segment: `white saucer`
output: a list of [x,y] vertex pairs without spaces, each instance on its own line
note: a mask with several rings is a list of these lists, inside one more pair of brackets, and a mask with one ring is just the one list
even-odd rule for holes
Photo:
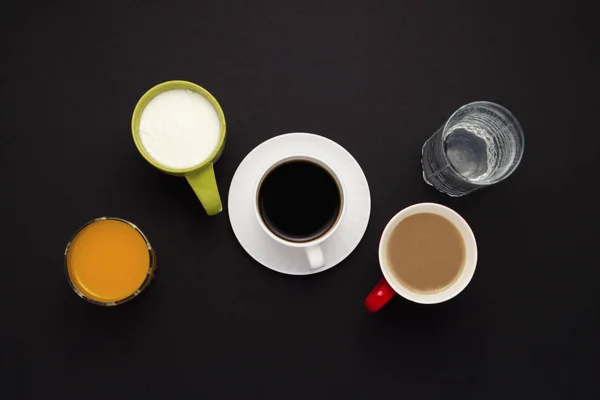
[[[353,252],[364,235],[369,221],[371,204],[369,187],[365,176],[360,166],[350,153],[338,144],[322,136],[305,133],[290,133],[275,137],[264,142],[251,151],[238,166],[231,183],[228,200],[229,217],[235,236],[247,253],[257,261],[268,268],[281,273],[295,275],[306,275],[322,272],[337,265]],[[326,263],[321,269],[311,270],[304,250],[300,248],[290,248],[271,239],[261,228],[254,211],[253,191],[260,174],[273,162],[283,157],[299,153],[313,155],[331,165],[344,185],[347,197],[346,212],[336,232],[321,245]]]

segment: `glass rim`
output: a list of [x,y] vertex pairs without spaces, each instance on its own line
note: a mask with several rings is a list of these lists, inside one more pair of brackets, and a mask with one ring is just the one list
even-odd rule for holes
[[[66,246],[64,254],[64,270],[70,287],[79,297],[93,304],[104,306],[116,306],[127,302],[139,295],[149,284],[153,277],[155,269],[155,255],[154,250],[146,236],[136,225],[129,221],[121,218],[104,216],[93,219],[81,226],[71,237]],[[130,295],[120,300],[104,302],[93,299],[88,296],[76,287],[71,278],[68,267],[68,256],[73,242],[80,233],[87,227],[97,222],[98,222],[107,220],[112,220],[122,222],[134,228],[144,241],[147,247],[149,258],[148,270],[145,278],[138,288]]]
[[476,183],[464,178],[452,164],[449,159],[445,151],[442,150],[442,155],[446,164],[461,181],[477,186],[489,186],[500,182],[504,180],[514,173],[521,162],[524,153],[525,145],[525,140],[522,128],[518,120],[512,112],[505,107],[497,103],[482,100],[480,101],[474,101],[463,105],[456,110],[448,117],[443,126],[441,134],[442,144],[444,140],[444,135],[448,128],[448,124],[456,114],[468,107],[481,106],[492,108],[496,108],[507,115],[515,129],[521,143],[521,150],[517,155],[510,170],[503,176],[501,178],[484,184]]

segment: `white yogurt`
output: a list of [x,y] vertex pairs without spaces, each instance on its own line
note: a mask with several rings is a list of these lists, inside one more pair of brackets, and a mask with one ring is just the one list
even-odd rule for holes
[[221,127],[218,114],[213,105],[203,96],[193,91],[184,89],[175,89],[158,94],[145,107],[141,115],[139,126],[139,134],[142,145],[148,154],[157,162],[167,167],[175,169],[186,169],[202,163],[211,155],[218,145],[220,136]]

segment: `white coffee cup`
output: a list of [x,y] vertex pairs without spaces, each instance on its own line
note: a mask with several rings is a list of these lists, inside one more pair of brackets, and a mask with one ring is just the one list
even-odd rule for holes
[[[446,301],[454,297],[464,290],[471,280],[475,272],[477,260],[477,247],[474,235],[469,225],[459,214],[447,207],[433,203],[421,203],[407,207],[395,215],[389,222],[383,232],[379,246],[379,262],[384,277],[369,295],[365,301],[365,305],[369,311],[376,312],[391,299],[396,293],[405,298],[414,302],[424,304],[434,304]],[[430,213],[439,215],[450,221],[458,230],[462,238],[465,248],[465,258],[462,270],[456,280],[448,287],[438,292],[432,293],[418,293],[410,289],[394,277],[387,262],[386,251],[391,233],[400,222],[409,216],[423,213]]]
[[[320,245],[332,236],[338,228],[344,216],[346,208],[346,193],[342,182],[333,168],[320,158],[307,154],[294,154],[278,159],[263,170],[256,182],[254,189],[254,205],[255,215],[259,224],[263,230],[270,238],[283,245],[293,248],[301,248],[305,251],[308,263],[311,269],[318,269],[325,266],[325,259]],[[282,164],[292,161],[307,161],[316,164],[328,172],[335,181],[338,187],[340,195],[340,206],[338,215],[336,220],[330,228],[324,233],[312,240],[303,242],[295,242],[279,236],[267,227],[261,215],[259,204],[259,193],[263,180],[269,173]]]

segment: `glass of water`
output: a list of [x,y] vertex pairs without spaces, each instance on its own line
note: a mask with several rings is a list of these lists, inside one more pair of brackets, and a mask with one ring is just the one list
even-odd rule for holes
[[458,197],[501,181],[511,175],[520,163],[524,148],[524,136],[520,125],[512,113],[504,107],[491,102],[480,101],[467,104],[455,111],[442,127],[427,140],[422,149],[422,163],[424,180],[440,191],[454,197]]

